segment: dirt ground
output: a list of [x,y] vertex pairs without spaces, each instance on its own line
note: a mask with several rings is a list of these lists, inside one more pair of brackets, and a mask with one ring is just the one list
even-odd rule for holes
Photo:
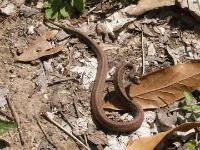
[[[83,76],[85,76],[72,71],[72,67],[77,66],[82,67],[86,63],[82,61],[90,62],[91,58],[95,58],[93,53],[88,50],[88,46],[84,44],[74,37],[67,38],[67,44],[62,52],[42,58],[38,60],[24,63],[24,62],[15,62],[14,55],[22,53],[23,47],[28,47],[30,40],[37,39],[41,31],[38,27],[43,26],[43,13],[39,11],[27,18],[22,14],[17,12],[12,16],[0,15],[0,89],[6,89],[8,97],[12,102],[16,112],[18,114],[21,126],[22,135],[25,145],[21,147],[19,135],[17,129],[15,129],[4,135],[1,138],[7,141],[11,144],[11,149],[67,149],[73,150],[84,149],[79,146],[69,137],[56,127],[44,119],[41,114],[47,112],[55,112],[55,119],[68,129],[72,131],[84,142],[89,144],[93,149],[97,149],[96,145],[87,138],[97,132],[102,132],[102,138],[107,139],[109,135],[115,135],[120,136],[120,133],[114,133],[107,131],[100,127],[92,120],[90,109],[90,98],[93,81],[90,81],[89,88],[83,87]],[[144,46],[146,58],[145,63],[145,73],[150,72],[173,65],[176,60],[179,63],[190,62],[189,57],[199,56],[200,28],[199,23],[194,20],[192,16],[188,13],[175,7],[171,7],[153,11],[145,14],[137,19],[134,25],[139,27],[145,26],[147,30],[143,31],[144,37]],[[131,61],[138,67],[137,74],[141,75],[142,71],[141,31],[136,28],[126,27],[116,40],[107,39],[102,41],[102,35],[92,34],[97,42],[118,46],[118,48],[104,50],[108,58],[110,71],[113,67],[117,67],[124,61]],[[61,79],[66,77],[70,77],[74,80],[51,85],[52,79]],[[56,148],[47,141],[41,129],[38,125],[37,120],[38,120],[49,139],[58,147]],[[12,116],[9,107],[6,105],[0,109],[9,116]],[[173,49],[184,47],[184,50],[181,50],[175,54],[166,48],[168,46]],[[148,48],[152,43],[156,51],[153,55],[149,55]],[[28,34],[27,30],[32,24],[35,28],[34,34]],[[98,21],[104,19],[104,17],[99,17],[97,13],[91,13],[88,18],[93,15],[98,17],[94,24]],[[151,30],[157,28],[164,29],[166,33],[157,33]],[[44,66],[44,62],[50,64],[52,71],[48,71]],[[106,93],[113,90],[112,84],[108,84]],[[28,5],[29,7],[34,8],[34,5]],[[80,125],[85,120],[86,124]],[[78,28],[78,24],[73,26]],[[43,28],[47,30],[48,26]],[[80,26],[84,23],[79,23]],[[106,144],[101,144],[105,147]]]

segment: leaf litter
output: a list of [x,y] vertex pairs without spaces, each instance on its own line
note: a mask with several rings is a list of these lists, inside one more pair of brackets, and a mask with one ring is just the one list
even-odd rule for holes
[[[79,47],[80,53],[76,57],[80,64],[76,64],[73,59],[65,60],[65,58],[71,58],[67,56],[69,56],[71,52],[64,50],[62,54],[56,55],[47,62],[49,63],[44,62],[43,64],[48,72],[53,73],[55,71],[59,73],[63,76],[68,76],[72,71],[73,66],[77,66],[80,68],[76,68],[74,72],[78,74],[83,77],[88,77],[83,80],[87,81],[78,88],[76,84],[74,86],[80,97],[85,97],[83,98],[88,99],[91,97],[89,95],[80,93],[80,89],[85,88],[85,92],[89,93],[91,83],[94,79],[95,67],[98,65],[95,59],[86,53],[82,52],[82,48]],[[150,62],[147,58],[147,62],[146,66],[148,69],[151,68],[148,72],[155,70],[161,69],[173,64],[170,59],[164,60],[162,58],[168,58],[168,55],[165,54],[163,48],[166,48],[166,42],[172,37],[168,34],[172,32],[169,28],[168,22],[164,19],[158,18],[154,19],[154,18],[145,17],[140,19],[143,21],[140,23],[140,27],[145,26],[139,30],[144,30],[147,41],[150,41],[150,45],[147,44],[145,48],[148,57],[150,53],[150,56],[156,55],[154,49],[156,49],[157,55],[156,57],[160,57],[160,61],[158,61],[157,66]],[[74,123],[75,126],[80,125],[78,129],[84,129],[84,132],[78,132],[82,134],[90,132],[92,138],[93,144],[101,143],[102,145],[106,145],[105,149],[121,149],[125,148],[131,135],[135,139],[140,138],[145,135],[148,136],[152,135],[158,132],[157,130],[157,126],[155,123],[156,113],[152,111],[149,112],[145,112],[145,120],[141,128],[137,131],[129,135],[109,136],[105,137],[87,128],[88,122],[81,116],[78,120],[83,123]],[[130,59],[134,58],[136,64],[139,69],[138,72],[139,72],[141,68],[140,59],[140,41],[140,31],[135,31],[133,28],[128,30],[125,29],[120,36],[123,36],[122,41],[119,45],[126,43],[126,37],[129,44],[128,51],[123,47],[127,45],[120,46],[116,46],[118,41],[112,42],[108,40],[105,46],[106,52],[108,56],[111,68],[119,62],[119,60]],[[108,31],[114,31],[112,34],[120,28],[130,21],[124,20],[123,15],[121,19],[119,14],[117,14],[118,17],[113,17],[113,22],[118,21],[122,23],[116,27],[112,25],[112,20],[110,25],[107,26],[112,29]],[[84,115],[86,114],[87,117],[89,111],[88,109],[86,113],[85,110],[89,106],[87,102],[81,100],[81,103],[79,100],[79,106]],[[66,86],[67,93],[72,93],[70,90],[70,84],[64,86]],[[109,78],[112,78],[115,69],[111,69]],[[42,52],[39,56],[34,56],[34,60],[42,57]],[[65,39],[64,35],[61,34],[61,38],[59,37],[60,40]],[[181,60],[178,56],[177,59],[179,62],[183,62],[186,60]],[[82,55],[86,55],[86,60],[82,60]],[[97,41],[101,42],[101,38],[97,37]],[[86,27],[86,31],[90,34],[91,32]],[[60,64],[60,69],[56,69],[57,65]],[[198,47],[197,43],[194,49],[195,51]],[[117,47],[113,51],[112,45]],[[182,31],[188,35],[192,33],[186,33],[187,31]],[[125,36],[123,35],[127,32],[130,33]],[[111,48],[107,48],[107,45],[111,45]],[[130,49],[132,49],[134,53],[130,53]],[[79,73],[78,69],[83,70]],[[74,117],[74,120],[77,120],[77,117]],[[170,64],[165,64],[165,61],[169,63]],[[117,20],[119,16],[121,20]],[[66,97],[66,99],[70,99],[70,97]],[[51,128],[47,130],[51,132]],[[95,33],[92,32],[92,37]],[[48,53],[44,53],[43,57],[44,56]],[[106,143],[106,140],[111,142]],[[114,55],[116,58],[112,59]],[[11,78],[13,79],[18,78],[17,77]],[[159,25],[157,29],[156,28],[157,25]],[[193,37],[189,39],[195,38],[197,37]],[[74,41],[71,38],[70,41]],[[58,136],[58,139],[62,138]],[[55,136],[54,134],[54,139],[56,139]],[[48,42],[50,41],[44,39]],[[136,40],[137,42],[133,44]],[[109,133],[103,131],[107,134]],[[84,26],[87,27],[87,24]],[[182,54],[182,51],[179,53]],[[58,71],[61,69],[61,72]],[[38,141],[35,142],[38,144]],[[119,57],[115,55],[119,55]],[[33,56],[31,59],[33,60]],[[136,36],[134,37],[130,36]],[[31,58],[26,59],[27,60]]]

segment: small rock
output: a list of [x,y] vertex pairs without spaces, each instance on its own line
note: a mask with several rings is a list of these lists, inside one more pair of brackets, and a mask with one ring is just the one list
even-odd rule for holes
[[81,55],[81,53],[77,51],[76,51],[74,55],[73,56],[74,59],[78,59]]
[[107,135],[108,143],[108,147],[104,148],[107,150],[121,150],[122,148],[118,140],[116,135]]
[[39,12],[39,11],[33,8],[23,5],[20,7],[20,13],[24,15],[25,17],[29,17],[33,15],[34,15]]
[[121,135],[118,139],[120,144],[123,148],[123,150],[126,146],[129,140],[129,138],[130,137]]
[[7,95],[8,91],[8,89],[0,88],[0,107],[4,107],[7,103],[7,101],[5,97]]
[[14,4],[10,3],[5,6],[1,6],[0,10],[1,12],[2,13],[9,16],[12,15],[16,13],[16,9]]
[[107,75],[107,79],[111,78],[112,74],[113,76],[114,74],[115,73],[117,68],[115,66],[113,67],[108,71]]
[[153,56],[156,54],[156,51],[153,43],[150,43],[148,47],[148,55]]
[[132,116],[127,113],[126,113],[121,116],[120,117],[121,120],[125,121],[129,121],[133,120],[133,116]]
[[44,68],[46,72],[51,73],[49,72],[53,72],[53,68],[52,68],[51,64],[47,63],[49,62],[43,61]]
[[57,36],[55,36],[58,41],[61,41],[67,38],[68,36],[69,38],[69,34],[68,34],[64,31],[63,30],[59,31],[56,35]]
[[148,66],[150,65],[148,61],[145,61],[145,65]]
[[35,27],[33,26],[29,26],[28,29],[27,33],[30,34],[34,34],[36,32],[34,31]]
[[147,122],[143,122],[140,128],[137,130],[131,135],[133,139],[137,139],[141,137],[147,136],[151,136],[152,135],[151,131],[150,126]]
[[145,121],[150,124],[154,123],[156,118],[156,113],[152,111],[146,111],[145,114]]
[[96,131],[96,132],[91,134],[88,136],[88,140],[95,144],[96,145],[107,145],[108,144],[107,139],[105,133],[104,133],[101,131]]

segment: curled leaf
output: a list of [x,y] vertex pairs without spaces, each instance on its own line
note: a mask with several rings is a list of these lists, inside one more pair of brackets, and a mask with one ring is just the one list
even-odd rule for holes
[[196,122],[190,122],[192,123],[187,123],[181,124],[181,125],[177,127],[172,129],[165,132],[157,133],[159,134],[150,137],[146,137],[133,141],[129,142],[129,145],[123,150],[152,150],[156,148],[160,143],[163,140],[168,136],[173,134],[173,133],[177,131],[186,132],[191,129],[200,127],[200,123]]

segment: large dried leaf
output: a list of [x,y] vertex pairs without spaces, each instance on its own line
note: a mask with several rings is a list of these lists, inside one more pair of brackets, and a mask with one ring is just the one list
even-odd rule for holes
[[134,141],[130,141],[129,144],[124,150],[152,150],[156,148],[160,143],[160,142],[168,136],[173,134],[173,133],[177,131],[186,132],[191,129],[195,128],[200,127],[200,123],[197,123],[193,122],[191,123],[186,123],[179,126],[175,128],[165,132],[158,133],[157,135],[149,137],[145,137]]
[[35,40],[31,41],[28,48],[24,50],[24,52],[18,56],[15,56],[15,60],[20,61],[30,61],[35,60],[41,57],[54,54],[62,50],[64,45],[65,44],[59,45],[54,47],[48,40],[52,39],[55,35],[56,35],[57,31],[50,31],[48,32],[47,32]]
[[[129,91],[130,93],[130,97],[132,97],[134,101],[136,101],[141,105],[143,109],[151,109],[156,108],[163,107],[178,100],[179,100],[184,97],[183,92],[186,91],[190,92],[193,91],[199,87],[200,87],[200,63],[188,63],[184,64],[180,64],[160,70],[157,71],[144,76],[141,79],[141,83],[138,85],[132,84]],[[105,103],[104,108],[117,110],[124,109],[124,108],[121,103],[118,99],[113,99],[109,102]]]
[[160,70],[147,75],[142,77],[141,80],[141,84],[137,85],[131,85],[130,90],[130,96],[136,101],[145,109],[162,107],[174,102],[184,97],[183,92],[186,91],[190,92],[200,87],[200,63],[186,63],[184,64],[180,64]]

